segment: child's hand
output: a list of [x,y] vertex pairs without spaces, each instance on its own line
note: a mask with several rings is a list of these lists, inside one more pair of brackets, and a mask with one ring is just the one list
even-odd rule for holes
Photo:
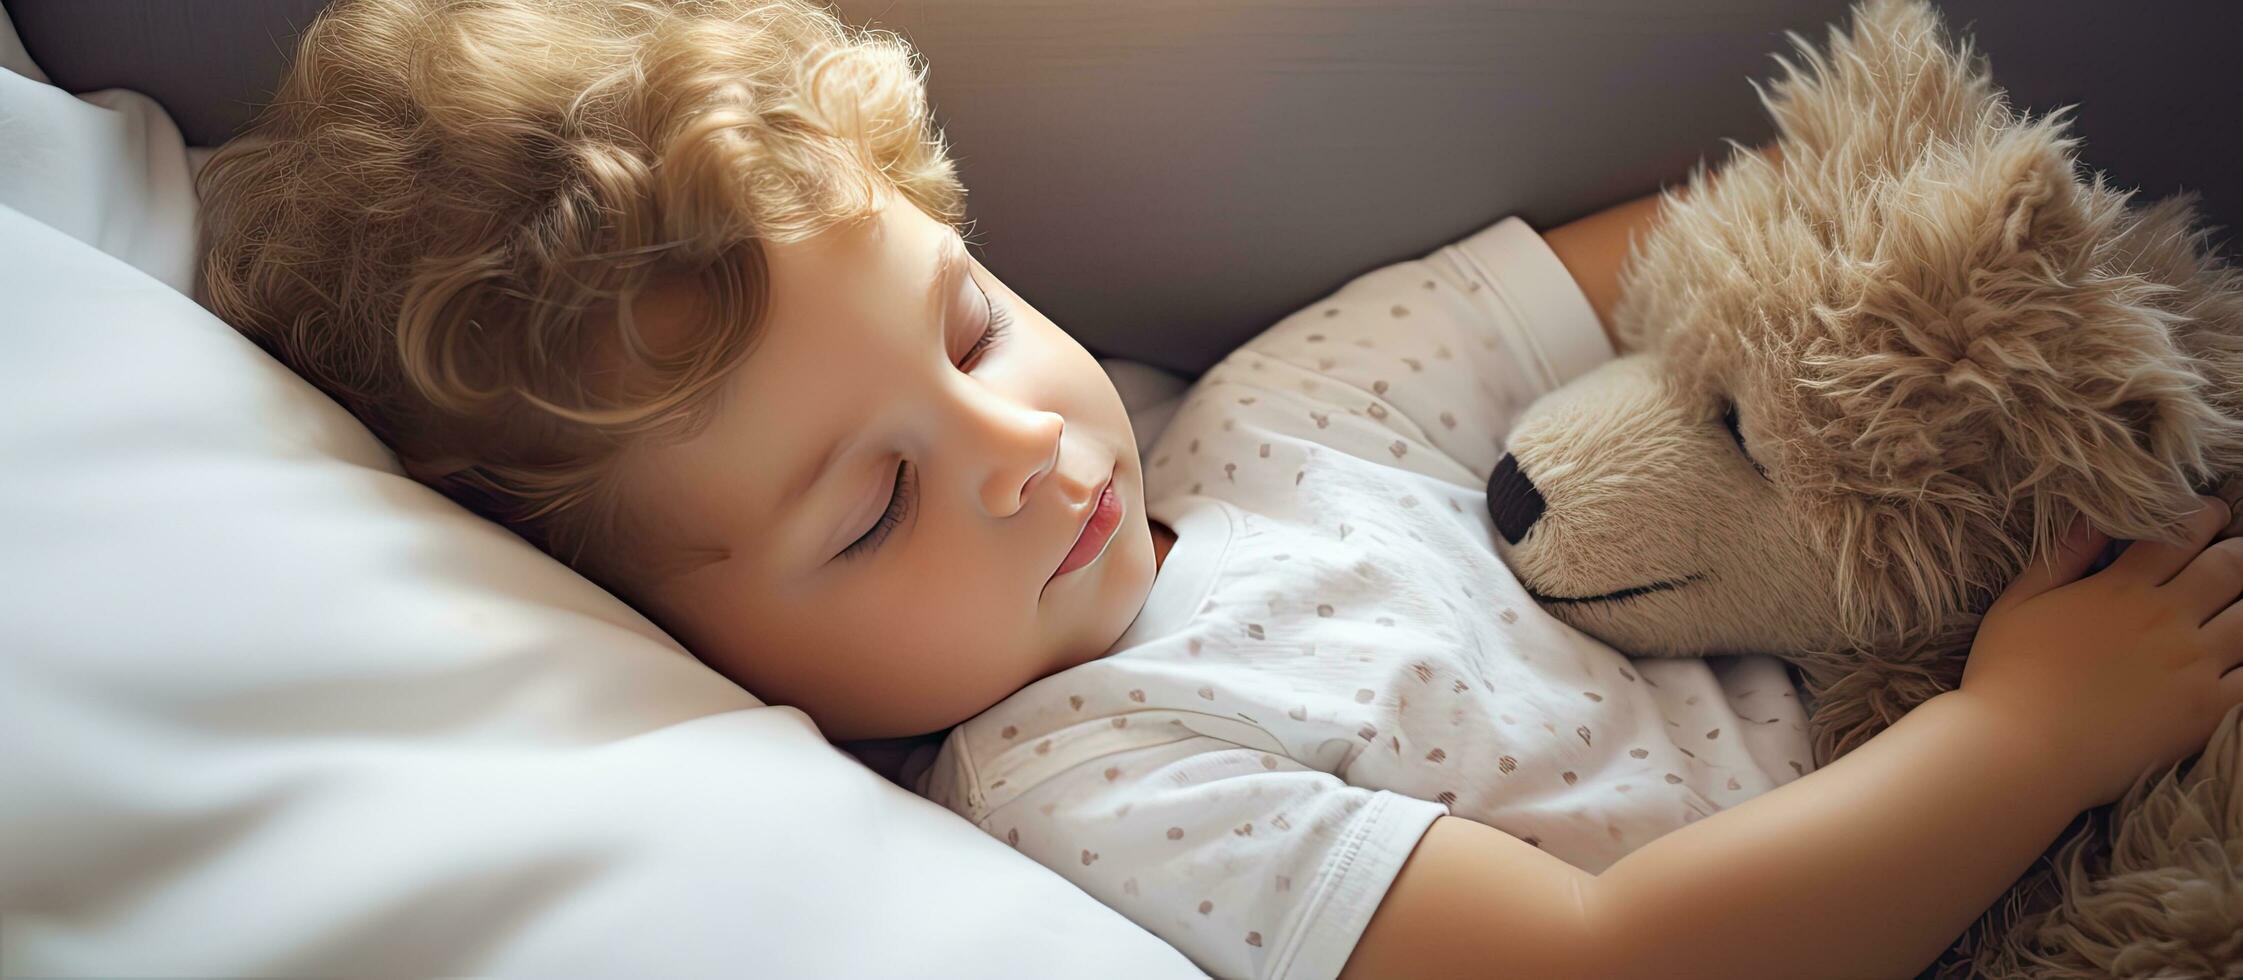
[[2243,588],[2243,538],[2231,537],[2206,546],[2229,521],[2229,508],[2217,498],[2203,497],[2204,506],[2187,522],[2185,547],[2137,540],[2107,568],[2084,578],[2079,576],[2110,539],[2079,520],[2052,563],[2037,555],[1985,614],[1969,654],[1959,692],[1967,699],[2004,716],[2055,754],[2055,769],[2078,776],[2069,789],[2086,794],[2082,808],[2116,800],[2145,769],[2168,766],[2201,749],[2227,710],[2243,699],[2243,610],[2234,605]]

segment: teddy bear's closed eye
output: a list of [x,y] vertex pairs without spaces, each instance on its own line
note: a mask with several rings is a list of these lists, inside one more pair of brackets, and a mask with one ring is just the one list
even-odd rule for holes
[[1741,432],[1737,408],[1734,401],[1726,401],[1722,421],[1742,455],[1764,479],[1772,479],[1766,468],[1752,456]]

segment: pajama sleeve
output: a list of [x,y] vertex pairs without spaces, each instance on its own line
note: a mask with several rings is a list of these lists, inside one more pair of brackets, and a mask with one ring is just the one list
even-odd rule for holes
[[1284,756],[1202,736],[1107,754],[1057,772],[1007,800],[992,794],[982,827],[1169,943],[1214,977],[1268,980],[1328,980],[1337,976],[1393,880],[1432,821],[1448,812],[1443,805],[1381,790],[1354,787]]
[[1283,391],[1292,397],[1323,402],[1326,407],[1311,419],[1323,431],[1345,416],[1350,427],[1378,429],[1380,440],[1360,446],[1340,432],[1303,432],[1319,442],[1407,468],[1421,468],[1407,454],[1412,447],[1432,450],[1472,474],[1444,474],[1461,483],[1484,482],[1503,451],[1504,438],[1523,409],[1537,398],[1615,356],[1596,314],[1579,287],[1539,234],[1518,217],[1510,217],[1426,255],[1361,274],[1324,299],[1292,314],[1241,349],[1209,375]]

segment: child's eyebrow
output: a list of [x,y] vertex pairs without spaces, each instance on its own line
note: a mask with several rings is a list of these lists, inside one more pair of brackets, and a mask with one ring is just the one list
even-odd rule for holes
[[[935,322],[937,338],[947,337],[947,315],[953,304],[949,303],[950,286],[967,266],[967,255],[962,238],[954,230],[944,235],[936,249],[924,299],[930,317]],[[841,454],[846,439],[837,439],[829,444],[817,462],[800,470],[785,486],[784,494],[779,498],[778,512],[782,517],[793,512]]]

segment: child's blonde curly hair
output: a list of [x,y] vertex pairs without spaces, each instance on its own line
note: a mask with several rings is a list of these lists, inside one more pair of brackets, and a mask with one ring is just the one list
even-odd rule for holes
[[[760,243],[789,243],[873,214],[890,188],[953,227],[962,222],[964,191],[926,105],[923,62],[900,36],[847,26],[829,10],[800,0],[342,0],[310,24],[270,106],[199,173],[205,261],[196,299],[349,409],[398,455],[407,472],[625,597],[687,559],[656,524],[622,506],[620,463],[640,438],[688,436],[711,420],[720,381],[749,350],[768,304]],[[644,287],[681,274],[701,291],[709,314],[672,355],[653,350],[627,312]],[[588,365],[621,362],[618,384],[592,384]]]

